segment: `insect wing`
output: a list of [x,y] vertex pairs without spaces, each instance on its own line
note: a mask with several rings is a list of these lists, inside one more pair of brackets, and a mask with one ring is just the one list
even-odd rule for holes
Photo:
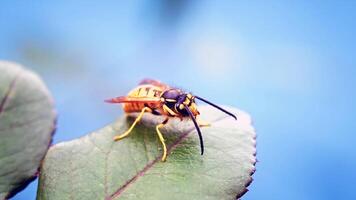
[[143,85],[148,84],[161,88],[163,90],[169,88],[169,86],[159,81],[151,79],[143,79],[139,84],[139,85]]

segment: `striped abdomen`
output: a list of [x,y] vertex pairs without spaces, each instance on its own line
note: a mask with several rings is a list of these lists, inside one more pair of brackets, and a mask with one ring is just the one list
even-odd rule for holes
[[[128,93],[127,97],[138,97],[159,98],[162,93],[163,92],[161,88],[153,85],[148,84],[146,85],[140,85]],[[146,103],[124,103],[123,106],[124,111],[128,113],[133,112],[140,112],[146,105],[145,106]],[[147,105],[151,108],[153,109],[161,107],[160,106],[160,104],[147,103]]]

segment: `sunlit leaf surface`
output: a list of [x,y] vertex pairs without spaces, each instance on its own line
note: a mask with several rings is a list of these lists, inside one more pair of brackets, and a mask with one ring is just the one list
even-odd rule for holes
[[161,162],[161,146],[153,125],[164,119],[146,113],[142,123],[135,128],[131,135],[117,142],[112,141],[114,136],[125,131],[132,122],[132,118],[123,117],[111,124],[101,129],[76,140],[57,144],[51,148],[45,158],[41,173],[37,200],[90,199],[206,199],[236,199],[244,194],[252,180],[251,176],[255,169],[255,133],[249,116],[243,112],[230,108],[238,117],[238,121],[210,107],[200,107],[202,119],[211,122],[211,126],[202,128],[205,145],[205,153],[201,157],[198,137],[191,121],[172,120],[163,131],[168,147],[169,154],[166,162]]

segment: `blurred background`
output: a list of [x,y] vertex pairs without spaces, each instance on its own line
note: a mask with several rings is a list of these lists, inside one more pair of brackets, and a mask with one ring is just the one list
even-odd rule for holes
[[[39,73],[45,81],[54,96],[59,117],[54,143],[72,140],[104,126],[123,114],[120,108],[103,103],[103,99],[114,96],[124,95],[143,78],[151,77],[200,95],[215,102],[241,108],[252,115],[258,136],[258,161],[254,181],[243,199],[249,200],[256,199],[356,199],[355,123],[356,47],[356,1],[278,1],[190,1],[186,0],[126,1],[26,1],[0,1],[0,59],[18,62]],[[37,180],[12,199],[17,200],[30,200],[36,198]]]

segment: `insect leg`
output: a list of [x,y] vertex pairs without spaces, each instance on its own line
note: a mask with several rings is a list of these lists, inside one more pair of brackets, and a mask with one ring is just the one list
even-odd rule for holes
[[128,130],[122,134],[114,137],[114,140],[117,141],[127,136],[128,136],[135,126],[141,119],[144,113],[148,111],[151,111],[151,109],[147,107],[144,107],[141,111],[141,112],[135,120],[134,122]]
[[199,127],[208,127],[212,125],[210,123],[200,119],[201,118],[196,118],[197,124],[198,122]]
[[162,134],[159,129],[163,127],[168,121],[168,118],[166,118],[162,123],[157,125],[156,128],[157,134],[162,144],[163,150],[163,154],[161,159],[164,163],[166,160],[167,154],[167,150],[166,146],[165,141]]
[[164,104],[163,105],[163,110],[169,114],[173,116],[176,116],[176,113],[169,108],[169,107]]

